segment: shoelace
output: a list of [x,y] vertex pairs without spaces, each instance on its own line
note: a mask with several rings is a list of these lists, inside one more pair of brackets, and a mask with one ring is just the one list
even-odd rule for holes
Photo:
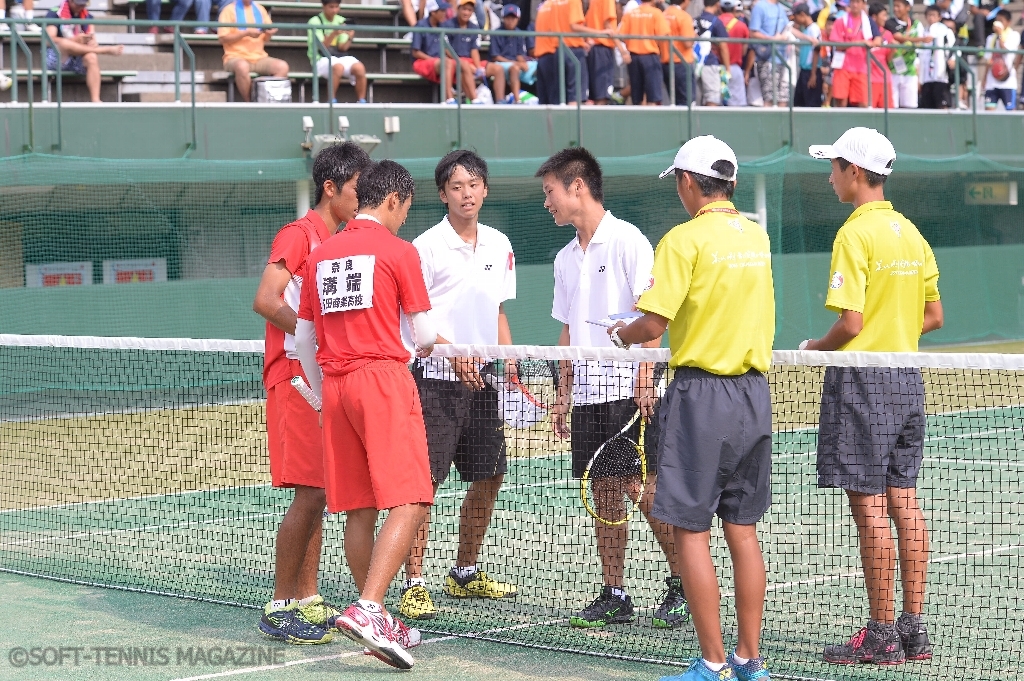
[[431,602],[429,593],[426,589],[421,587],[422,588],[413,588],[410,595],[413,601],[418,605],[425,605]]
[[867,628],[863,628],[851,638],[848,644],[852,649],[856,650],[860,648],[863,644],[866,637],[867,632]]

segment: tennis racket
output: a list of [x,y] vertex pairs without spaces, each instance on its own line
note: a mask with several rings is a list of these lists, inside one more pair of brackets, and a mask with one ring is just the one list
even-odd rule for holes
[[291,384],[296,390],[310,405],[315,411],[320,412],[322,408],[322,400],[316,396],[312,390],[307,384],[302,376],[296,376],[291,379]]
[[[639,506],[647,482],[647,463],[643,444],[644,440],[645,422],[640,416],[641,412],[639,408],[618,433],[600,445],[589,461],[580,482],[580,497],[588,513],[599,522],[613,526],[625,523]],[[637,441],[632,440],[627,434],[639,419],[641,424]]]

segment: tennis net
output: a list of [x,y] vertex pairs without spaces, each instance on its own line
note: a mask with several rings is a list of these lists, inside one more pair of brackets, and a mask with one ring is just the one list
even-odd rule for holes
[[[953,667],[975,670],[972,678],[1014,678],[1024,644],[1021,562],[1024,528],[1024,356],[956,354],[886,354],[777,351],[768,378],[773,403],[772,506],[759,528],[769,576],[762,650],[775,677],[814,679],[946,679]],[[263,605],[272,591],[274,537],[291,492],[269,487],[261,342],[0,335],[0,571],[251,607]],[[498,386],[508,467],[481,553],[480,566],[494,577],[519,587],[515,600],[455,599],[441,595],[444,577],[456,559],[460,507],[468,487],[453,471],[437,492],[423,572],[440,613],[421,627],[432,632],[611,657],[682,664],[698,653],[692,626],[654,630],[651,620],[665,593],[669,568],[652,530],[639,511],[630,518],[624,580],[637,611],[636,621],[594,629],[570,628],[568,619],[594,600],[603,582],[594,529],[573,474],[570,440],[555,437],[547,408],[555,402],[561,360],[604,362],[626,362],[652,361],[655,381],[663,374],[668,351],[509,346],[499,347],[439,346],[438,352],[481,359],[488,382]],[[917,490],[930,529],[931,548],[924,616],[935,649],[933,659],[896,668],[831,666],[821,661],[821,649],[861,628],[868,614],[855,528],[842,491],[818,488],[815,458],[825,367],[917,369],[925,390],[924,458]],[[326,521],[320,593],[344,603],[356,595],[342,555],[343,515]],[[716,522],[711,547],[723,587],[722,623],[728,648],[735,640],[732,576],[726,545]],[[504,361],[515,358],[523,391],[504,391]],[[397,610],[400,581],[395,580],[388,603]]]

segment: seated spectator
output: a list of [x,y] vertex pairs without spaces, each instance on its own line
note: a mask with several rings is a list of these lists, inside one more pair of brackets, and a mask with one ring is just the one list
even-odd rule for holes
[[[658,41],[644,38],[626,38],[624,43],[631,56],[629,67],[632,103],[638,105],[656,106],[662,103],[664,74],[661,64],[661,47]],[[669,27],[662,11],[655,6],[655,0],[642,0],[641,5],[630,12],[624,14],[618,32],[623,35],[656,36],[669,36]]]
[[[589,98],[595,105],[605,105],[609,103],[610,94],[613,90],[616,65],[616,41],[608,37],[589,39],[590,46],[586,56],[588,80],[587,87]],[[617,15],[616,0],[590,0],[585,16],[585,25],[592,30],[614,31],[619,22]]]
[[[201,22],[209,22],[211,18],[211,12],[212,0],[176,0],[172,8],[170,20],[177,22],[184,20],[189,10],[195,5],[195,20]],[[210,29],[207,27],[196,27],[193,32],[196,34],[208,34]]]
[[[521,84],[533,85],[536,81],[537,61],[528,58],[526,39],[521,36],[513,36],[491,35],[489,58],[506,72],[511,91],[504,101],[508,103],[521,103]],[[518,25],[521,14],[520,8],[513,4],[504,5],[502,21],[504,30],[519,31]]]
[[[750,49],[749,60],[749,66],[744,67],[744,56],[748,49],[748,45],[741,43],[730,43],[725,46],[729,53],[728,99],[723,103],[732,107],[748,105],[746,91],[750,78],[750,72],[754,66],[754,52]],[[746,39],[750,37],[750,31],[742,16],[742,3],[738,0],[721,0],[720,4],[722,11],[718,18],[723,25],[731,38]]]
[[697,43],[695,48],[701,95],[701,102],[706,106],[721,106],[723,101],[723,83],[727,85],[729,76],[730,52],[723,44],[714,44],[707,42],[706,38],[728,38],[729,34],[718,17],[721,9],[719,0],[705,0],[702,14],[697,18],[695,30],[702,42]]
[[[449,41],[461,61],[471,64],[475,77],[483,81],[485,88],[487,79],[493,79],[494,89],[494,101],[502,101],[505,96],[505,71],[500,65],[486,62],[481,59],[479,50],[480,40],[479,34],[460,33],[448,35]],[[475,0],[458,0],[456,16],[442,23],[441,27],[464,29],[479,27],[473,20],[475,13],[476,4]],[[475,104],[489,103],[487,97],[479,94],[470,101]]]
[[805,3],[799,3],[793,7],[793,21],[794,27],[791,31],[793,35],[804,42],[800,48],[798,60],[800,70],[794,92],[793,107],[822,107],[822,78],[819,52],[817,46],[821,38],[821,29],[812,19],[810,7]]
[[[171,15],[171,20],[180,21],[184,18],[194,1],[197,3],[197,20],[209,21],[211,0],[178,0],[174,0]],[[162,5],[161,0],[145,0],[147,19],[154,21],[160,21]],[[166,26],[162,28],[155,26],[149,27],[149,33],[156,34],[162,31],[166,33],[174,33],[173,27]],[[199,19],[203,10],[205,5],[205,19]]]
[[[996,110],[998,105],[1002,103],[1004,110],[1011,111],[1016,109],[1017,73],[1014,63],[1017,54],[989,53],[983,56],[982,67],[982,79],[985,90],[985,109],[991,111]],[[1011,27],[1012,16],[1008,10],[999,10],[993,25],[994,32],[986,40],[985,48],[989,50],[996,49],[1016,50],[1020,47],[1021,35]]]
[[[21,0],[20,4],[15,0],[11,9],[11,19],[23,18],[31,22],[34,16],[34,4],[33,0]],[[37,33],[41,32],[40,28],[37,24],[31,23],[26,24],[20,24],[16,26],[20,32]],[[6,0],[0,0],[0,19],[5,18],[7,13],[7,9]],[[0,24],[0,34],[8,33],[10,29],[8,24]]]
[[757,72],[764,107],[788,105],[789,89],[788,72],[784,65],[785,57],[785,47],[770,43],[785,41],[784,32],[789,23],[786,10],[777,0],[760,0],[753,8],[750,20],[750,37],[771,42],[754,45]]
[[[412,34],[411,46],[414,72],[432,83],[440,83],[440,69],[441,35],[436,33],[421,33],[417,32]],[[445,95],[447,104],[455,104],[455,71],[459,67],[463,93],[472,100],[477,98],[475,82],[475,70],[470,62],[448,58],[446,62]],[[450,5],[444,0],[427,0],[426,16],[415,25],[420,27],[437,28],[445,22]]]
[[[694,51],[694,43],[690,41],[673,41],[676,54],[670,55],[669,43],[661,43],[661,59],[665,84],[668,89],[674,73],[675,87],[675,104],[681,106],[690,104],[690,98],[696,96],[697,89],[694,77],[694,65],[696,58]],[[688,10],[691,0],[670,0],[663,13],[668,24],[670,35],[686,38],[695,38],[694,21]]]
[[887,29],[883,28],[888,20],[888,12],[885,6],[878,2],[873,2],[869,8],[869,16],[872,22],[880,28],[882,46],[871,49],[872,58],[869,65],[872,91],[870,107],[883,108],[891,107],[891,98],[892,76],[888,66],[893,49],[889,47],[896,42],[891,32]]
[[921,79],[920,108],[929,109],[949,109],[951,102],[948,74],[950,67],[956,65],[950,49],[955,43],[955,35],[941,20],[941,11],[936,5],[925,8],[925,18],[926,36],[930,38],[933,49],[923,51],[921,63]]
[[251,80],[250,73],[254,72],[262,76],[287,77],[289,70],[287,62],[269,56],[264,46],[277,33],[277,29],[264,29],[259,27],[271,22],[269,14],[263,6],[251,0],[238,0],[224,6],[217,20],[222,23],[236,23],[245,25],[245,28],[223,27],[218,28],[219,41],[224,50],[223,62],[226,69],[234,73],[235,84],[239,94],[245,102],[250,99]]
[[[98,55],[121,55],[124,49],[122,45],[101,46],[97,42],[92,26],[88,24],[63,25],[47,24],[46,29],[60,53],[48,47],[46,57],[48,69],[74,72],[85,77],[91,101],[95,103],[100,102],[101,78]],[[54,10],[47,12],[46,18],[79,19],[91,19],[92,15],[86,9],[88,0],[65,0]]]
[[[319,29],[309,31],[308,40],[308,55],[317,77],[326,79],[330,82],[333,71],[334,91],[330,93],[333,101],[337,101],[337,92],[342,80],[348,80],[355,88],[357,103],[366,103],[367,82],[365,66],[354,56],[344,54],[351,46],[356,32],[344,29],[345,19],[339,13],[341,0],[322,0],[322,12],[309,19],[308,24],[312,26],[330,26],[332,30]],[[316,44],[316,40],[320,41],[331,55],[329,58],[323,55]]]

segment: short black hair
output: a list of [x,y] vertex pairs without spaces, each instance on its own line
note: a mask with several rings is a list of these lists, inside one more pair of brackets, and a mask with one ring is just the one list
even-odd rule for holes
[[711,7],[715,6],[719,4],[720,0],[704,0],[704,6],[707,7]]
[[321,0],[322,5],[335,4],[340,4],[342,0]]
[[880,12],[884,11],[888,12],[888,7],[879,2],[874,2],[869,5],[868,12],[869,17],[877,16]]
[[904,4],[908,6],[912,6],[910,0],[894,0],[894,3],[900,3]]
[[319,153],[314,161],[312,174],[315,187],[315,198],[314,205],[318,205],[322,199],[324,183],[330,180],[339,189],[354,176],[360,173],[374,163],[363,149],[353,142],[348,141],[341,144],[328,146]]
[[481,178],[486,187],[488,183],[488,167],[486,161],[472,150],[455,150],[443,157],[436,167],[434,176],[436,185],[439,191],[443,190],[446,184],[450,179],[457,166],[463,167],[470,176]]
[[362,172],[359,177],[356,188],[359,210],[366,208],[376,208],[382,205],[389,195],[397,193],[399,200],[403,203],[414,195],[415,183],[409,171],[401,165],[391,160],[384,160],[374,164]]
[[1000,9],[995,16],[998,18],[1005,18],[1005,21],[1008,23],[1012,21],[1012,16],[1011,12],[1005,9]]
[[929,5],[925,7],[924,13],[927,14],[933,12],[941,15],[940,9],[935,5]]
[[549,174],[553,174],[566,188],[578,178],[582,180],[592,196],[598,203],[603,203],[603,183],[601,166],[595,157],[586,149],[582,147],[570,147],[556,153],[543,163],[535,174],[536,178],[542,178]]
[[[736,186],[736,182],[693,172],[676,169],[675,174],[678,183],[684,173],[689,174],[694,180],[700,190],[702,196],[706,198],[720,196],[724,196],[728,201],[732,198]],[[718,160],[711,164],[711,169],[724,175],[732,176],[736,169],[732,162],[725,160]]]
[[[883,186],[888,176],[871,171],[858,166],[865,177],[869,186],[873,187]],[[841,157],[837,157],[836,160],[840,167],[841,171],[845,172],[853,164],[847,160]]]

